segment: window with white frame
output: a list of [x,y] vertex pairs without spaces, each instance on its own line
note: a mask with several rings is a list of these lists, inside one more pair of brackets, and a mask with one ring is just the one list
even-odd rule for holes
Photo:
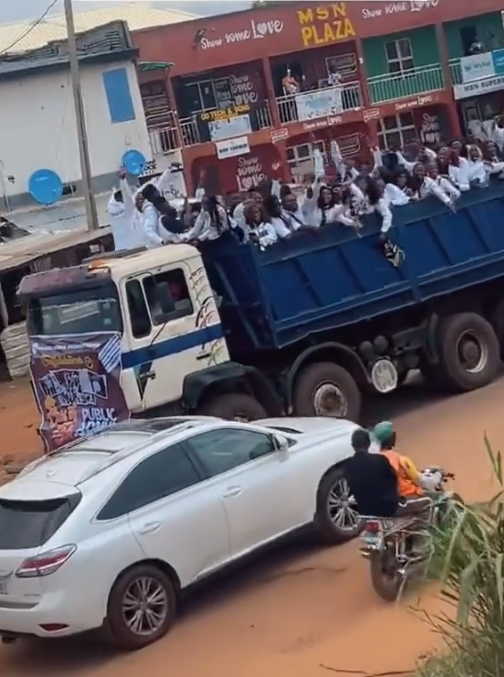
[[410,40],[407,38],[403,38],[385,43],[385,49],[389,73],[401,73],[410,70],[414,68],[414,64],[412,48]]
[[381,150],[403,148],[407,145],[416,142],[418,138],[418,134],[414,122],[414,118],[412,112],[408,112],[386,117],[379,120],[378,138]]

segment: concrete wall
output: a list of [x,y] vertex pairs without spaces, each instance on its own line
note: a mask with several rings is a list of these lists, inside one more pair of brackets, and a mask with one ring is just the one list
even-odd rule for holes
[[[60,176],[64,184],[80,184],[81,176],[79,161],[74,105],[68,70],[0,82],[0,202],[8,202],[11,207],[34,202],[28,192],[28,181],[33,172],[42,168],[52,169]],[[113,64],[81,66],[81,80],[90,149],[90,155],[94,189],[98,192],[112,188],[123,153],[130,148],[138,149],[150,160],[151,154],[147,129],[135,68],[132,62],[121,62]],[[9,176],[14,177],[14,183],[8,180]]]

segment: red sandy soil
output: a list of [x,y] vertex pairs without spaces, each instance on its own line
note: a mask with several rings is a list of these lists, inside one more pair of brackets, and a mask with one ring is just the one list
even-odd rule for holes
[[[340,548],[321,549],[307,539],[279,549],[195,593],[183,605],[181,621],[165,639],[140,653],[118,656],[88,640],[63,641],[55,643],[25,642],[0,648],[0,673],[9,677],[32,677],[42,671],[54,677],[136,677],[140,674],[161,677],[171,674],[177,677],[325,677],[337,674],[358,677],[379,673],[412,670],[419,655],[435,647],[437,639],[425,619],[425,611],[436,614],[443,608],[435,588],[412,594],[397,605],[386,605],[372,591],[365,561],[360,558],[356,542]],[[456,489],[469,501],[486,498],[492,491],[490,469],[482,443],[485,430],[496,447],[504,437],[504,418],[502,411],[504,384],[502,380],[484,390],[454,398],[435,401],[413,384],[395,397],[373,403],[368,416],[374,421],[393,416],[397,425],[401,450],[414,458],[420,466],[432,463],[444,466],[457,474]],[[35,431],[39,420],[27,386],[8,386],[0,392],[0,454],[9,455],[16,463],[25,461],[41,450]]]

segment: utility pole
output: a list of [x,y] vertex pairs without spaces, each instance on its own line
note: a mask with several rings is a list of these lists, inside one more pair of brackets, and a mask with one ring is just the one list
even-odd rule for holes
[[75,30],[72,4],[72,0],[64,0],[64,6],[67,32],[70,67],[70,74],[72,85],[77,127],[77,137],[79,148],[79,154],[82,178],[82,187],[85,204],[85,210],[88,230],[96,230],[99,226],[95,200],[91,188],[91,172],[89,148],[81,87]]

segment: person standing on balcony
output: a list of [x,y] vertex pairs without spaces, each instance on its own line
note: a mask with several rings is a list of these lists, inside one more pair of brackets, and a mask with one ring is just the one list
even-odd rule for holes
[[329,69],[327,81],[329,87],[336,87],[341,85],[342,80],[342,76],[338,71],[336,66],[332,61],[329,66]]
[[294,96],[300,92],[300,87],[299,83],[292,73],[290,68],[288,66],[287,69],[286,74],[282,80],[282,85],[285,95]]

